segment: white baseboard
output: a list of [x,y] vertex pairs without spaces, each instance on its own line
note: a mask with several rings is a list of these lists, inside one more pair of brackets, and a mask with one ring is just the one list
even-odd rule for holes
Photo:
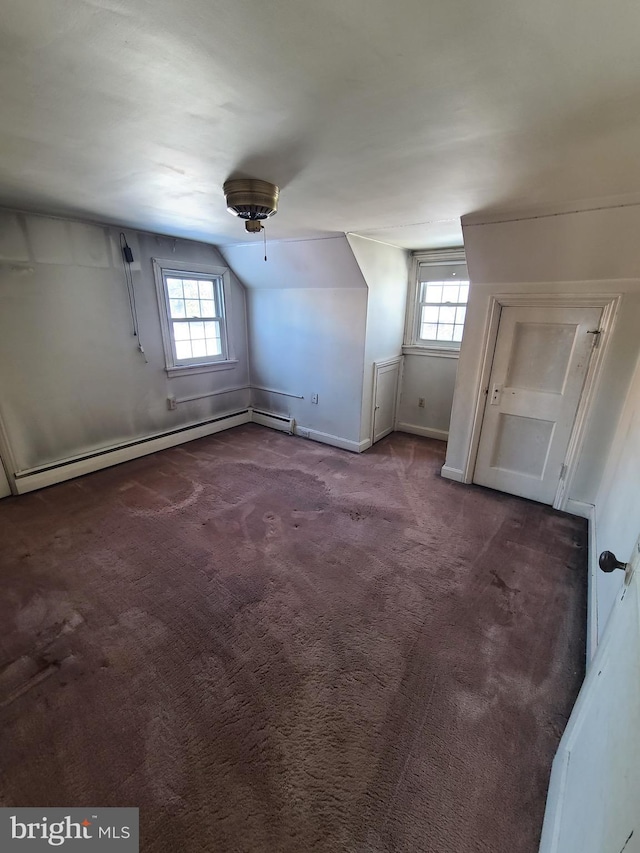
[[396,425],[396,430],[398,431],[425,437],[443,441],[448,441],[448,431],[442,430],[411,424],[401,422]]
[[296,424],[293,429],[295,435],[306,438],[335,447],[357,453],[367,449],[370,445],[370,440],[367,440],[359,442],[347,439],[334,435],[315,430]]
[[587,624],[586,653],[587,669],[595,653],[598,643],[597,575],[599,567],[598,562],[596,531],[596,507],[592,504],[576,500],[568,499],[564,508],[566,512],[588,520],[588,580],[587,603]]
[[590,519],[594,508],[593,504],[588,503],[571,499],[567,499],[564,509],[565,512],[584,518]]
[[247,407],[246,410],[221,415],[213,419],[140,439],[114,447],[102,449],[91,454],[58,461],[50,465],[20,472],[15,479],[17,494],[23,494],[115,465],[247,423],[252,422],[277,430],[302,435],[316,441],[353,452],[362,452],[372,444],[369,439],[359,442],[314,430],[296,426],[292,418]]
[[441,475],[443,478],[452,480],[458,482],[464,482],[464,474],[463,470],[444,465],[441,470]]
[[250,422],[252,418],[249,409],[240,412],[227,414],[206,422],[180,428],[173,431],[148,437],[110,449],[102,450],[93,455],[61,461],[45,468],[36,469],[18,474],[15,480],[18,494],[22,494],[124,462]]

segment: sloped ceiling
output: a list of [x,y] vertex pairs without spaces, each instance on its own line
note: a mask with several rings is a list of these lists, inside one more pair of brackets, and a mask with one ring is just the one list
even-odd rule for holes
[[[283,240],[268,245],[268,263],[264,263],[264,249],[261,243],[227,245],[220,250],[225,260],[245,286],[252,288],[287,289],[333,289],[354,288],[365,289],[367,284],[345,235],[323,239],[319,238],[308,240]],[[405,284],[402,278],[400,286]]]
[[226,213],[220,186],[231,174],[263,178],[281,185],[281,212],[268,224],[271,238],[300,238],[354,231],[409,248],[456,244],[460,239],[459,216],[480,212],[497,214],[539,206],[633,202],[640,200],[640,51],[640,5],[629,0],[430,0],[325,0],[319,3],[277,0],[0,0],[0,205],[92,218],[222,244],[247,240],[242,224]]

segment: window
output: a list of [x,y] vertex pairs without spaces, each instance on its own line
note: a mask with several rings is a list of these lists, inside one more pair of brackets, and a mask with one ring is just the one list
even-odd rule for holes
[[422,354],[434,353],[456,357],[462,340],[469,292],[469,282],[463,249],[415,253],[408,305],[405,347]]
[[225,286],[229,271],[224,268],[209,268],[198,265],[185,265],[153,259],[159,303],[167,369],[167,373],[201,372],[226,366],[235,361],[229,358],[225,309]]
[[454,283],[447,281],[434,281],[429,280],[419,282],[419,325],[417,338],[420,342],[457,344],[461,342],[468,298],[469,282],[465,281]]

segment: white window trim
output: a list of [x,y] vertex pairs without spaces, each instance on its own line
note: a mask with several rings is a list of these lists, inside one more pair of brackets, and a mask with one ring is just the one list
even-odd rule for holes
[[421,265],[432,265],[437,266],[466,264],[466,257],[464,248],[459,248],[417,252],[413,252],[411,271],[408,287],[407,308],[403,354],[417,354],[432,355],[442,357],[459,358],[460,342],[424,343],[418,336],[418,322],[419,272]]
[[[218,371],[233,368],[238,362],[228,332],[230,321],[230,273],[227,267],[200,264],[172,259],[152,258],[153,267],[165,359],[166,371],[169,377]],[[222,338],[226,352],[225,357],[214,360],[187,364],[176,364],[170,326],[170,322],[163,274],[169,271],[173,271],[181,274],[190,273],[215,277],[221,280],[220,290],[222,314],[221,323]]]

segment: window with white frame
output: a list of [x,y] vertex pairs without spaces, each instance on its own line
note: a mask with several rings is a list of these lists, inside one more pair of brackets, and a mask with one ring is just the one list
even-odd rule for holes
[[229,361],[225,307],[225,279],[229,277],[226,268],[208,268],[198,265],[171,264],[154,259],[154,265],[167,367],[168,371],[184,371],[218,366]]
[[411,283],[410,318],[407,329],[407,345],[428,349],[459,350],[462,338],[469,292],[469,281],[463,250],[443,250],[436,252],[423,252],[414,254],[414,277]]
[[461,343],[468,298],[469,281],[462,281],[455,283],[448,281],[434,281],[429,280],[419,282],[419,317],[418,340],[422,342],[442,344],[443,343],[458,345]]

